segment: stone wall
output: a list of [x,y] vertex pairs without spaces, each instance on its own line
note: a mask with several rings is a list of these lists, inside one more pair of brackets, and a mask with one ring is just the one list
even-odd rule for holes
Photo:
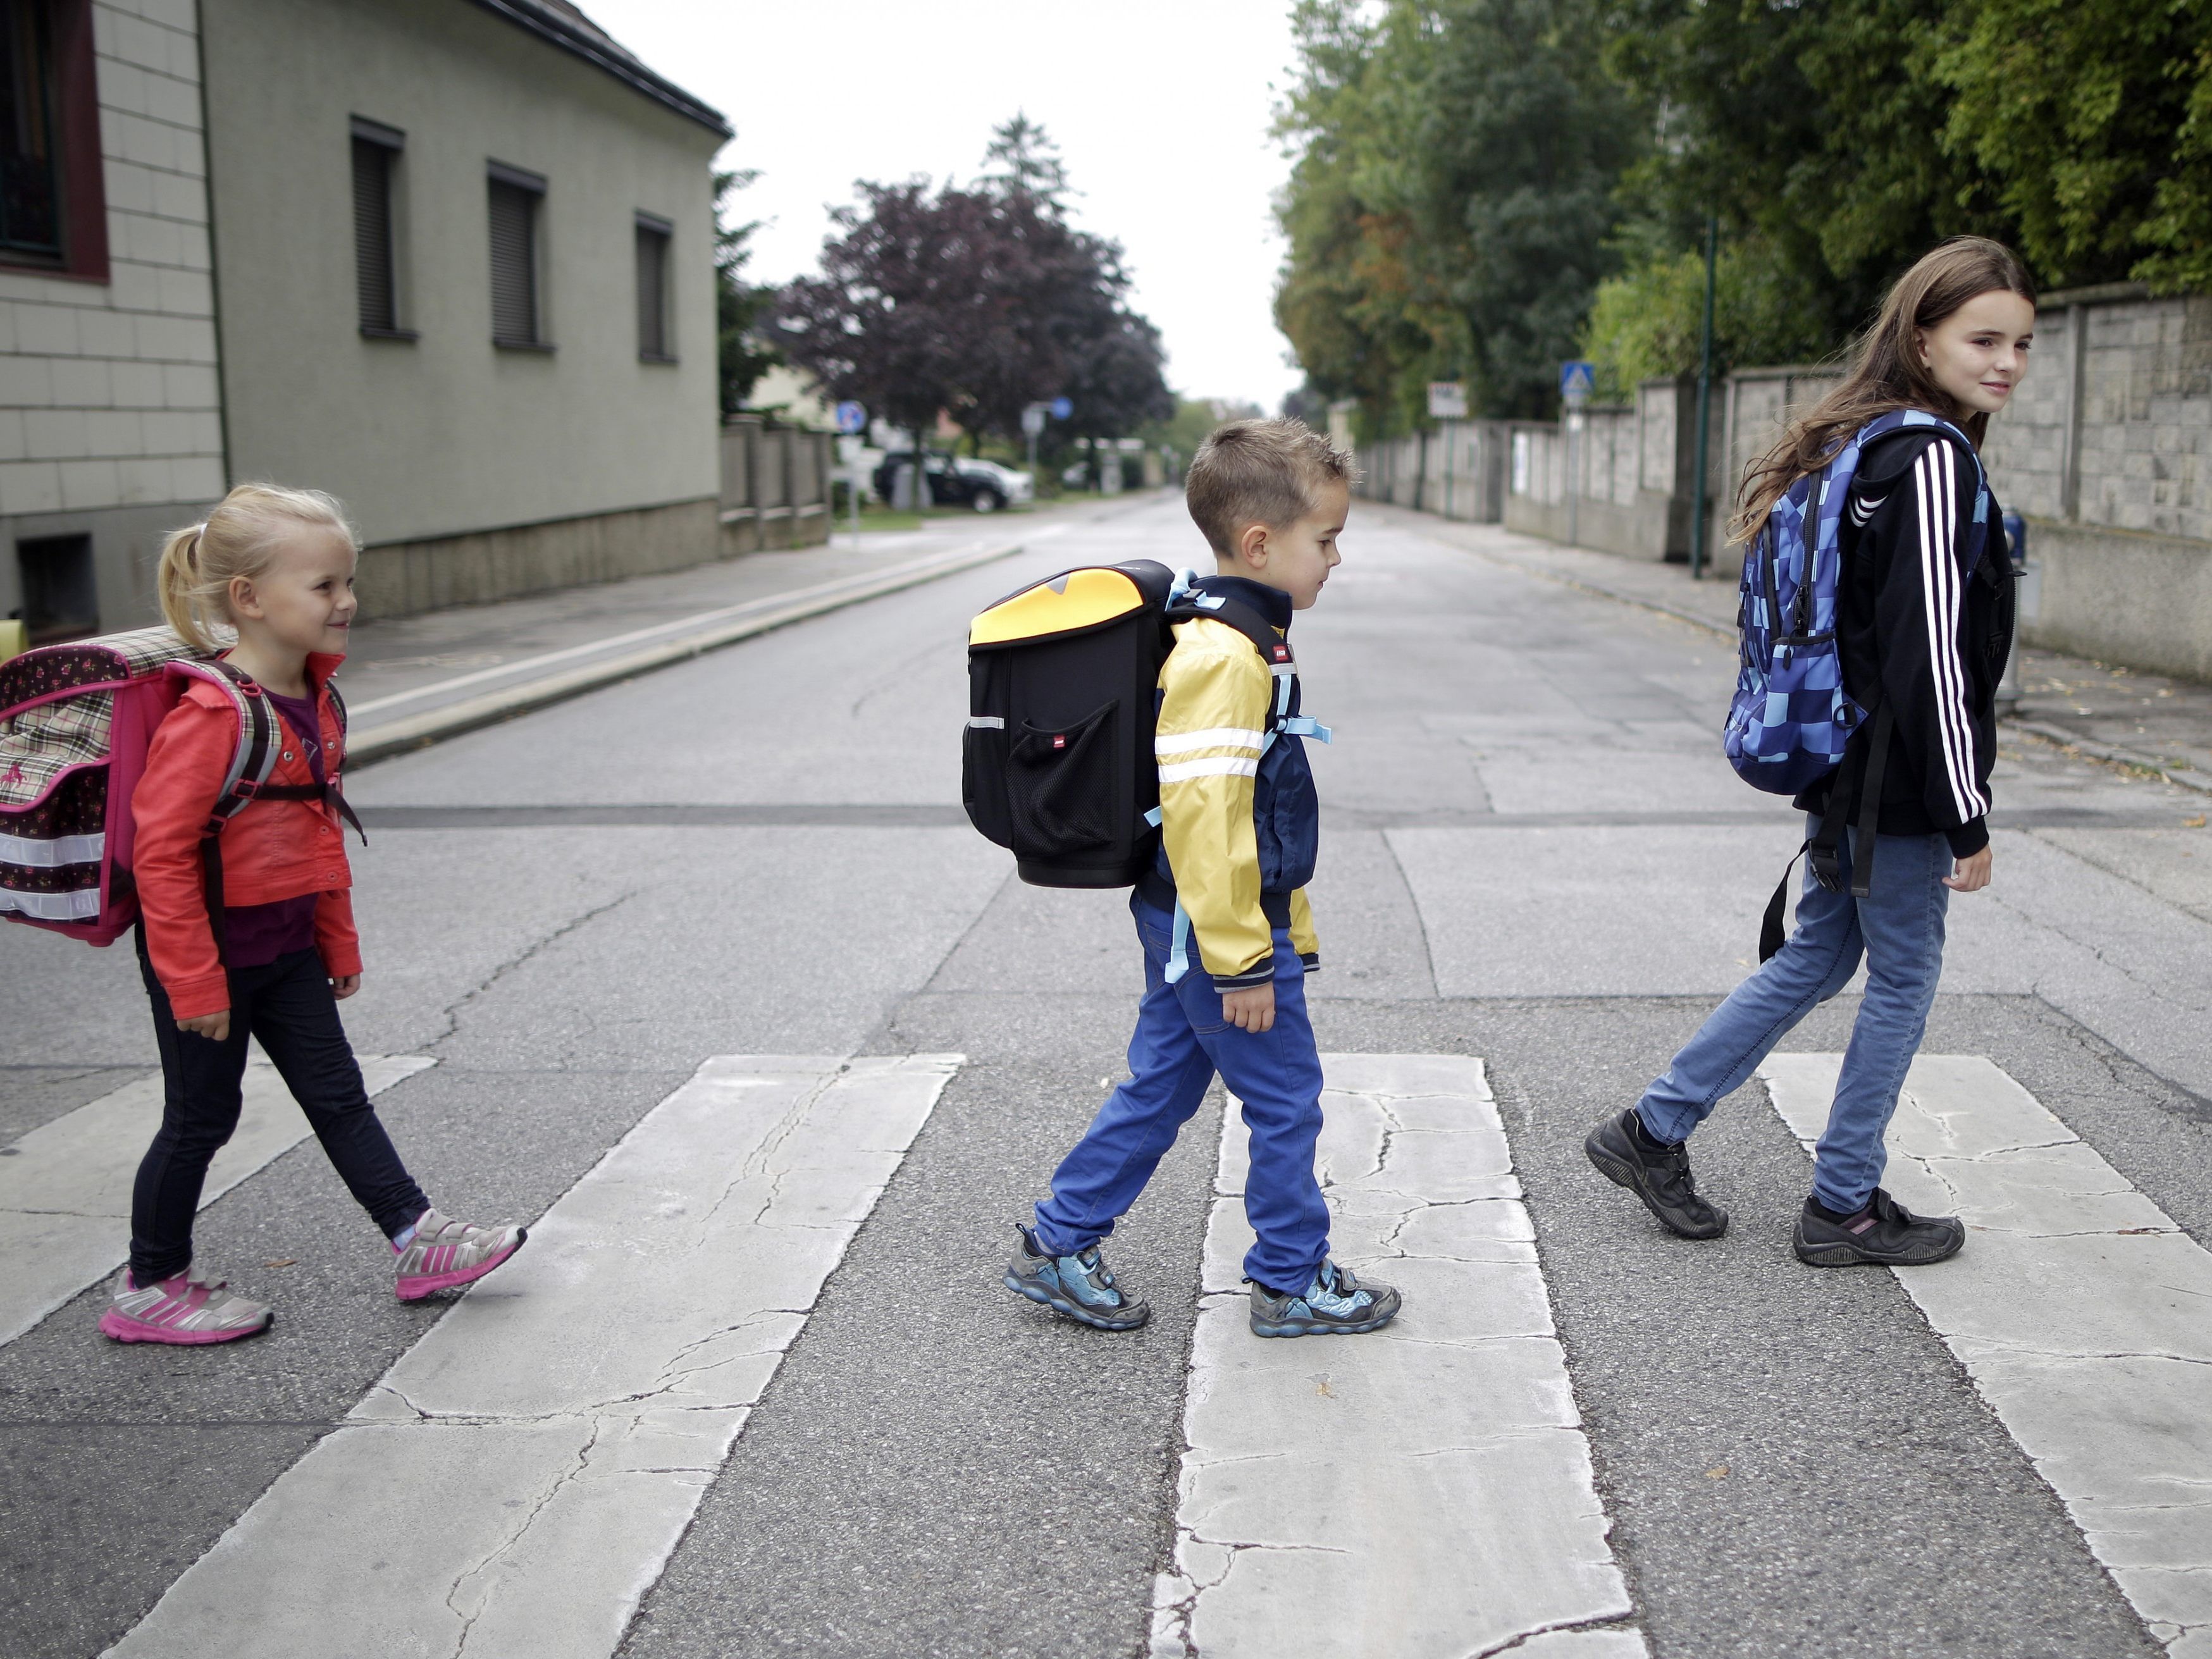
[[831,532],[831,490],[835,462],[832,434],[787,426],[769,428],[759,416],[740,415],[726,418],[720,438],[720,551],[724,556],[769,548],[791,548],[826,543]]
[[2033,642],[2131,665],[2212,680],[2212,296],[2153,298],[2138,285],[2124,284],[2046,295],[2039,313],[2033,367],[2008,410],[1992,424],[1984,453],[1999,499],[2027,518],[2027,555],[2037,575],[2023,592],[2023,627]]
[[716,500],[709,497],[690,501],[364,547],[358,568],[357,585],[363,619],[382,618],[688,568],[715,557],[720,548]]
[[1505,423],[1486,421],[1445,421],[1431,431],[1362,446],[1356,451],[1362,474],[1357,494],[1365,499],[1387,501],[1464,521],[1496,522],[1503,516],[1508,438]]

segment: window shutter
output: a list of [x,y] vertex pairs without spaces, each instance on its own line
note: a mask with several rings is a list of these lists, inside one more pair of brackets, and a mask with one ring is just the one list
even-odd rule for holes
[[538,193],[496,177],[489,181],[489,216],[494,340],[500,343],[540,344],[535,239],[535,220],[539,198]]
[[391,165],[394,152],[385,145],[356,135],[351,140],[359,323],[363,329],[395,331],[398,326],[394,278]]
[[672,356],[667,325],[668,230],[641,219],[635,227],[638,318],[638,349],[641,356],[659,359]]

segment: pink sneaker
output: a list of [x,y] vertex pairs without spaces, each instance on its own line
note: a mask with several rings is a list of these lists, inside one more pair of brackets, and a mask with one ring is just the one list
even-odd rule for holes
[[187,1346],[218,1344],[261,1334],[274,1322],[270,1307],[228,1292],[225,1282],[189,1269],[143,1289],[134,1286],[128,1268],[121,1275],[109,1308],[100,1316],[98,1326],[103,1334],[119,1343],[149,1342]]
[[395,1289],[398,1299],[410,1301],[466,1285],[490,1273],[507,1260],[526,1240],[526,1229],[514,1225],[484,1227],[448,1219],[432,1208],[420,1218],[413,1240],[398,1255]]

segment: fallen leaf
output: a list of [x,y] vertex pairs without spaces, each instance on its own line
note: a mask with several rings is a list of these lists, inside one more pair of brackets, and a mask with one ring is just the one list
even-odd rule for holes
[[297,1258],[280,1258],[266,1260],[263,1264],[265,1268],[284,1268],[296,1264]]
[[2184,821],[2184,827],[2195,829],[2206,827],[2207,815],[2200,814]]
[[1313,1380],[1316,1382],[1316,1393],[1318,1396],[1325,1398],[1335,1398],[1328,1376],[1323,1374],[1316,1376]]
[[1708,1479],[1719,1479],[1727,1477],[1729,1473],[1729,1466],[1723,1464],[1713,1467],[1704,1472]]

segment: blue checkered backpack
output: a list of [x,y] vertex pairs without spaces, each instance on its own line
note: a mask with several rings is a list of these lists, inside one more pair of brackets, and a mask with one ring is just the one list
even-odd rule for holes
[[[1850,888],[1855,897],[1868,894],[1884,763],[1890,746],[1891,713],[1875,688],[1872,709],[1853,698],[1844,685],[1837,625],[1841,573],[1840,526],[1847,497],[1865,452],[1885,436],[1914,427],[1934,428],[1955,441],[1971,464],[1977,487],[1974,520],[1978,544],[1990,501],[1974,445],[1959,428],[1930,413],[1910,409],[1883,414],[1859,430],[1823,469],[1797,479],[1777,502],[1745,556],[1739,599],[1740,672],[1723,733],[1724,751],[1738,775],[1759,790],[1792,796],[1839,769],[1854,732],[1872,720],[1864,770],[1856,790],[1833,788],[1826,822],[1800,851],[1810,854],[1815,878],[1832,891],[1839,880],[1838,852],[1849,801],[1855,793],[1861,808],[1861,854],[1854,862]],[[1786,872],[1765,920],[1760,959],[1778,950],[1790,873]],[[1978,556],[1978,545],[1966,550],[1970,565]]]

